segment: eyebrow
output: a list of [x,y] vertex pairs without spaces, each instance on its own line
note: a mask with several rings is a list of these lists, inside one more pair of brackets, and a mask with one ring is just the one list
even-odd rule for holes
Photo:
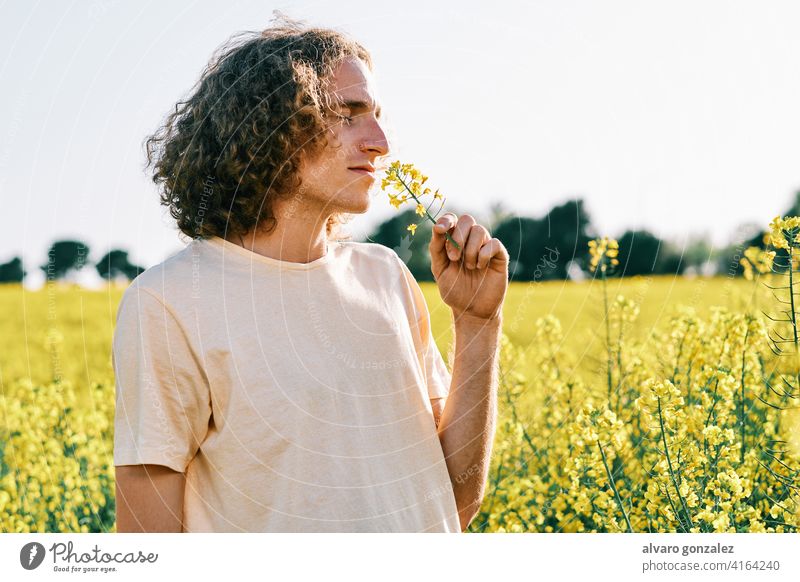
[[361,100],[344,100],[337,103],[341,107],[347,107],[354,113],[367,111],[371,111],[375,107],[376,118],[380,119],[382,110],[380,105],[375,106],[373,103]]

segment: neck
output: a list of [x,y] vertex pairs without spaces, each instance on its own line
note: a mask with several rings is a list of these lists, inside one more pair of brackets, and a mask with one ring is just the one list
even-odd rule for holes
[[[287,204],[273,203],[273,212],[277,219],[277,225],[268,233],[258,230],[252,230],[241,237],[229,234],[226,239],[260,255],[287,262],[307,263],[323,257],[327,250],[327,238],[326,227],[328,215],[321,212],[309,213],[295,207],[288,211]],[[310,220],[311,216],[317,216],[317,220]]]

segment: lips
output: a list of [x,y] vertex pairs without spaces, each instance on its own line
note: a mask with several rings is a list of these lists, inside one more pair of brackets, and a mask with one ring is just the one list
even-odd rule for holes
[[375,167],[370,164],[363,164],[365,165],[354,166],[349,168],[349,169],[354,170],[362,170],[366,172],[373,173],[375,172]]
[[350,170],[357,173],[365,176],[369,176],[375,179],[375,169],[373,166],[366,165],[362,166],[358,166],[347,168]]

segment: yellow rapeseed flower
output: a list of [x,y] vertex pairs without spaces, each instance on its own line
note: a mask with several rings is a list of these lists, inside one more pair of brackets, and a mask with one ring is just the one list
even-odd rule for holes
[[599,269],[601,273],[605,273],[608,267],[616,267],[619,263],[618,258],[618,241],[607,237],[604,237],[589,241],[590,263],[590,270],[595,273]]
[[[436,224],[436,218],[443,208],[444,200],[438,189],[432,192],[431,188],[422,186],[428,181],[428,177],[421,172],[410,163],[403,163],[396,160],[391,163],[386,171],[386,175],[381,182],[381,189],[387,192],[390,204],[394,207],[399,209],[406,201],[413,201],[415,205],[415,213],[420,216],[426,217],[431,223]],[[433,199],[442,201],[436,212],[433,216],[422,202],[420,198],[433,194]],[[445,233],[447,240],[456,248],[460,249],[459,245],[453,240],[449,233]],[[418,225],[408,226],[408,230],[414,233]]]
[[744,270],[744,275],[747,280],[753,280],[755,274],[765,274],[771,272],[776,252],[774,251],[767,251],[755,246],[752,246],[745,250],[744,255],[740,262]]
[[774,247],[789,250],[800,246],[800,217],[794,216],[781,218],[780,216],[776,216],[769,225],[770,230],[769,234],[771,243]]

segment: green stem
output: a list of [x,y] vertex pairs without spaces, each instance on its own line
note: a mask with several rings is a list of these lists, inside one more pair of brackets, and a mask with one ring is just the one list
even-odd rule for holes
[[750,330],[749,321],[746,320],[747,328],[744,340],[744,345],[742,355],[742,369],[740,382],[741,384],[741,395],[740,418],[741,449],[740,462],[743,465],[745,458],[745,428],[746,424],[745,405],[745,374],[747,342]]
[[623,372],[621,350],[623,335],[623,322],[621,319],[617,344],[617,356],[616,360],[618,372],[618,381],[615,390],[617,398],[616,409],[616,413],[619,418],[620,414],[621,399],[620,392],[622,388],[623,376]]
[[607,358],[607,376],[608,392],[609,408],[611,408],[612,382],[612,354],[610,340],[610,327],[607,292],[607,285],[605,272],[601,271],[601,276],[603,284],[605,318],[606,336]]
[[664,490],[671,508],[678,521],[680,527],[684,533],[688,533],[686,528],[680,515],[680,511],[676,508],[674,503],[668,491],[668,487],[666,484]]
[[800,383],[800,369],[797,368],[797,362],[798,354],[800,354],[800,347],[798,344],[798,338],[795,302],[794,298],[793,277],[794,263],[793,256],[795,245],[791,242],[789,242],[789,258],[788,262],[789,280],[789,289],[791,313],[791,320],[793,333],[795,360],[793,363],[795,367],[793,371],[795,379]]
[[611,487],[615,495],[619,507],[622,513],[628,528],[628,533],[633,533],[632,527],[627,514],[622,503],[622,501],[616,486],[612,475],[609,469],[604,451],[601,444],[598,439],[597,444],[601,453],[602,459],[609,481]]
[[[395,174],[405,189],[413,198],[418,204],[421,204],[420,200],[417,197],[411,190],[400,175],[399,172],[395,172]],[[462,248],[452,238],[449,233],[445,233],[446,238],[453,246],[459,250]],[[426,208],[425,213],[428,219],[435,225],[436,221],[430,214]]]
[[798,351],[798,339],[795,304],[794,300],[793,279],[793,259],[792,255],[794,247],[790,246],[789,255],[789,285],[790,295],[791,317],[791,321],[793,329],[793,335],[795,350],[796,354]]
[[494,505],[499,483],[501,479],[503,467],[505,466],[505,457],[506,453],[504,451],[499,464],[497,468],[497,474],[494,481],[493,488],[490,500],[488,506],[488,510],[486,514],[486,521],[481,531],[483,531],[489,522],[489,517],[491,516]]
[[666,457],[668,464],[669,472],[671,480],[684,511],[685,516],[688,522],[690,527],[694,527],[688,507],[681,493],[675,477],[674,470],[672,466],[671,459],[668,448],[663,420],[660,397],[657,397],[659,420]]

